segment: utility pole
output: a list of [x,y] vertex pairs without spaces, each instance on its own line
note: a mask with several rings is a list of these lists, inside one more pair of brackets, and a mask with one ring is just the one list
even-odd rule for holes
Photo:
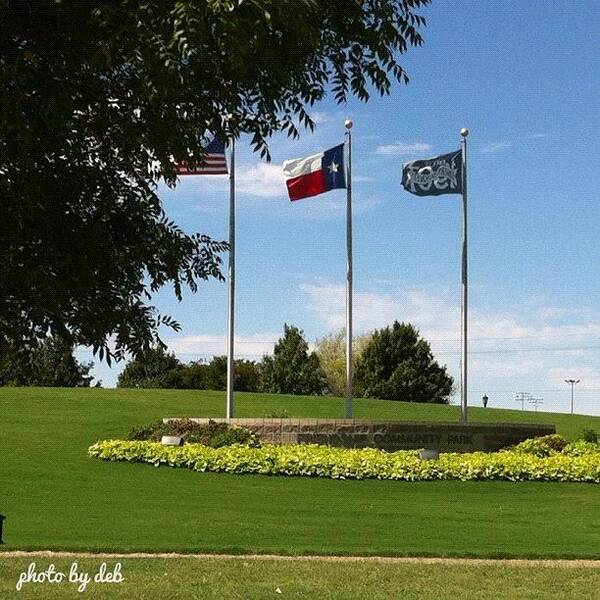
[[538,406],[541,404],[543,404],[543,398],[531,398],[528,400],[529,404],[535,405],[535,412],[539,411],[538,410]]
[[529,402],[532,398],[532,394],[525,392],[517,392],[514,397],[514,401],[519,402],[521,402],[521,410],[525,410],[525,401]]

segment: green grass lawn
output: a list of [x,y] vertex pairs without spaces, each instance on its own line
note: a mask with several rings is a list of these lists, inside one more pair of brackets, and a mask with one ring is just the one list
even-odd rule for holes
[[[600,487],[586,484],[485,482],[450,482],[340,481],[321,479],[203,474],[181,469],[157,468],[147,465],[104,462],[87,458],[87,446],[99,439],[123,436],[131,427],[165,416],[221,416],[224,408],[224,392],[124,390],[1,389],[0,400],[0,512],[6,514],[4,549],[29,549],[135,551],[228,552],[460,556],[600,557]],[[291,416],[338,416],[342,414],[342,399],[288,397],[239,394],[236,407],[238,416],[257,416],[286,409]],[[422,406],[380,401],[357,400],[356,418],[391,418],[415,420],[452,420],[458,417],[458,407]],[[556,422],[558,431],[571,438],[585,426],[600,430],[600,418],[473,408],[472,420]]]
[[36,562],[38,572],[54,564],[57,571],[68,573],[74,559],[36,558],[0,559],[0,597],[7,598],[57,600],[80,598],[101,599],[126,598],[130,600],[153,598],[168,598],[174,600],[196,598],[222,600],[234,599],[247,600],[271,598],[341,600],[381,599],[400,598],[407,600],[428,598],[462,600],[478,600],[595,598],[600,587],[600,569],[567,567],[486,565],[477,566],[457,565],[400,564],[366,562],[292,561],[200,558],[154,559],[129,558],[121,559],[77,559],[79,573],[87,572],[93,578],[103,561],[111,571],[117,562],[122,562],[123,583],[117,584],[102,584],[91,581],[83,593],[77,593],[75,584],[65,582],[52,584],[25,584],[19,593],[14,588],[21,572],[25,571],[32,560]]

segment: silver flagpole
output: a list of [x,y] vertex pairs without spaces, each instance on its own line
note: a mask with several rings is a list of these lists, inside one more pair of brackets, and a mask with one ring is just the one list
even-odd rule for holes
[[233,418],[234,408],[234,324],[235,290],[235,142],[233,137],[231,138],[230,171],[230,192],[229,215],[229,260],[228,275],[229,287],[228,310],[228,329],[227,352],[227,395],[226,418],[229,419]]
[[462,160],[462,188],[463,210],[463,232],[462,255],[462,299],[461,303],[462,323],[461,339],[462,343],[461,378],[461,421],[467,423],[468,375],[467,365],[468,347],[468,246],[467,241],[468,237],[467,220],[467,138],[469,134],[469,129],[462,128],[460,132],[462,138],[461,142]]
[[345,417],[349,419],[353,418],[353,394],[352,385],[353,381],[352,346],[353,335],[352,328],[353,275],[352,248],[352,162],[351,129],[354,123],[348,118],[344,124],[346,129],[348,152],[348,162],[346,174],[347,200],[347,283],[346,306],[346,371],[347,393],[345,412]]

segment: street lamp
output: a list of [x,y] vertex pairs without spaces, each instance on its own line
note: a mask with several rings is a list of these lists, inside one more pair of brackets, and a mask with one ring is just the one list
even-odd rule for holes
[[571,414],[573,414],[574,410],[574,404],[573,400],[574,390],[574,385],[579,383],[580,379],[575,380],[573,379],[565,379],[564,381],[571,386]]

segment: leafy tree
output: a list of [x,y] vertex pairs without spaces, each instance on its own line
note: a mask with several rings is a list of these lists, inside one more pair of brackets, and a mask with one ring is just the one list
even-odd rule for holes
[[126,388],[171,388],[182,387],[183,376],[181,363],[174,354],[168,353],[160,346],[141,353],[126,365],[118,378],[117,387]]
[[327,391],[325,375],[320,366],[318,355],[313,352],[309,353],[308,345],[303,336],[303,332],[296,327],[285,324],[283,337],[275,344],[273,356],[264,356],[261,367],[262,390],[271,393],[283,393],[305,395],[321,395]]
[[79,363],[73,354],[73,347],[61,339],[54,337],[50,337],[45,340],[32,352],[25,356],[13,353],[12,360],[6,359],[0,371],[0,384],[11,386],[75,387],[89,387],[93,377],[88,375],[94,363]]
[[[257,364],[253,361],[238,359],[234,361],[234,390],[254,392],[259,390],[259,372]],[[227,356],[214,356],[207,366],[205,380],[205,389],[221,390],[225,390],[227,385]]]
[[393,325],[374,332],[371,340],[365,347],[358,365],[357,376],[365,382],[365,396],[385,399],[427,403],[447,403],[453,388],[453,379],[448,374],[445,366],[440,366],[433,357],[429,343],[419,336],[418,332],[411,324],[399,323],[395,321]]
[[235,390],[239,391],[256,392],[260,391],[260,373],[259,366],[255,361],[245,360],[235,361],[234,377],[235,385]]
[[[346,337],[344,329],[325,336],[317,341],[315,350],[318,356],[327,381],[327,386],[331,394],[338,396],[346,396]],[[357,366],[364,349],[371,339],[371,333],[353,338],[353,393],[357,396],[362,396],[364,392],[364,384],[357,375]]]
[[152,294],[169,283],[180,300],[184,285],[195,291],[198,281],[221,276],[219,255],[227,246],[205,236],[183,232],[164,212],[156,189],[159,182],[176,185],[174,162],[202,160],[202,136],[207,129],[224,139],[250,133],[253,147],[268,158],[267,137],[279,130],[297,137],[297,124],[314,127],[306,109],[332,91],[338,103],[353,95],[367,101],[370,87],[385,95],[394,81],[408,81],[397,58],[411,46],[420,46],[424,20],[416,11],[430,0],[232,0],[166,2],[126,0],[120,2],[45,0],[6,0],[0,3],[0,287],[0,355],[13,346],[28,350],[49,333],[92,347],[103,359],[147,351],[159,343],[158,326],[178,327],[177,323],[151,305]]
[[[118,379],[118,387],[131,387],[177,389],[198,389],[225,390],[227,382],[227,356],[214,356],[210,362],[198,361],[182,364],[173,354],[169,354],[160,347],[139,355],[128,363]],[[259,374],[257,364],[251,361],[243,360],[236,360],[234,368],[234,390],[239,391],[259,391]]]
[[227,356],[214,356],[208,364],[207,367],[205,383],[206,389],[217,390],[225,390],[227,382]]
[[197,361],[193,361],[187,364],[182,367],[181,387],[185,389],[210,389],[207,385],[207,378],[208,364],[201,360]]

